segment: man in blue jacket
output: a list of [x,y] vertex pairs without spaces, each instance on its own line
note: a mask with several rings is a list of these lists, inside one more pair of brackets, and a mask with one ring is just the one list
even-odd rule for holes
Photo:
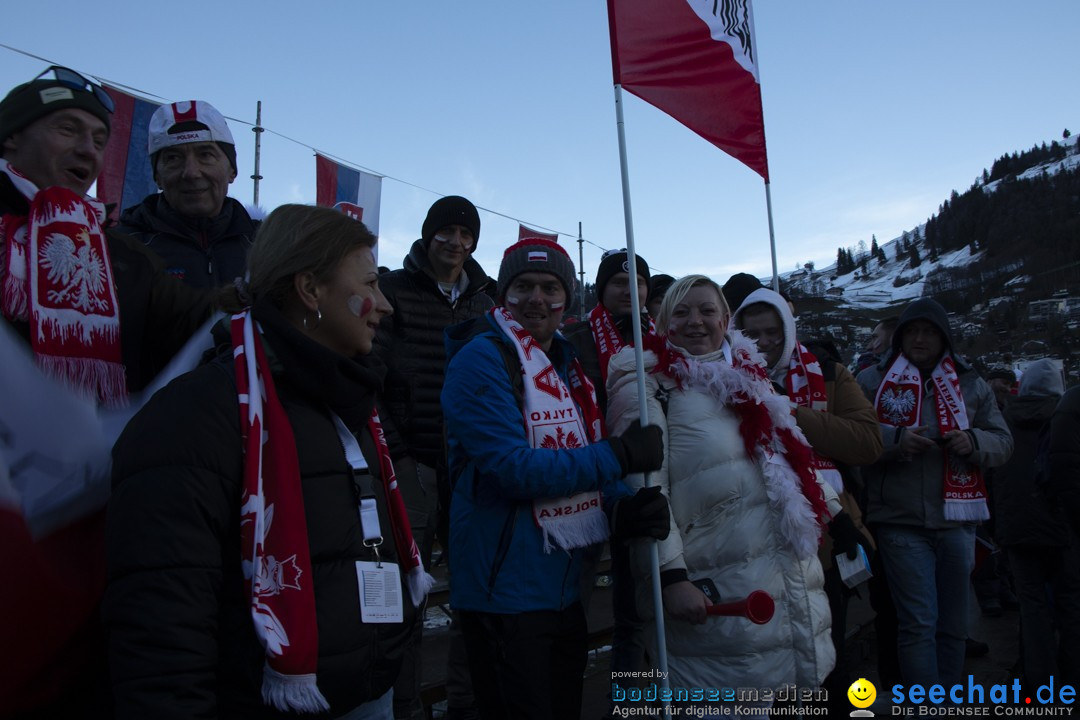
[[501,304],[483,317],[447,330],[448,368],[442,395],[447,430],[451,481],[451,606],[459,612],[481,718],[579,718],[586,651],[586,623],[579,599],[580,562],[584,548],[608,537],[610,517],[614,543],[641,536],[666,537],[669,508],[655,486],[632,496],[621,480],[627,473],[658,470],[664,457],[659,427],[634,425],[619,437],[604,439],[602,422],[592,385],[558,327],[574,285],[574,266],[566,252],[556,243],[531,237],[508,247],[499,270],[497,294]]

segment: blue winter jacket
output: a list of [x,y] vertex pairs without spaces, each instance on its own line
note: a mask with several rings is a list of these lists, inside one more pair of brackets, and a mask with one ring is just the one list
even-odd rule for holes
[[[607,441],[573,449],[533,449],[527,439],[519,398],[498,343],[504,343],[513,359],[517,353],[489,315],[449,328],[446,332],[448,367],[441,396],[448,439],[448,457],[453,487],[450,514],[451,605],[454,609],[507,614],[534,611],[563,609],[578,601],[582,550],[544,552],[542,535],[532,516],[532,499],[561,497],[600,489],[609,513],[617,499],[631,492],[621,481],[621,466]],[[549,356],[563,382],[567,383],[567,368],[575,350],[560,334],[556,334]],[[511,367],[521,368],[515,359]]]

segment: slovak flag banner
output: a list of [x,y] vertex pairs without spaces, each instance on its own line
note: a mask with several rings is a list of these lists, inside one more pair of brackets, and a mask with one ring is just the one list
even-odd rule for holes
[[336,207],[362,222],[374,235],[378,237],[382,177],[343,166],[324,156],[316,153],[317,193],[316,205],[327,207]]
[[148,133],[151,116],[160,105],[137,97],[107,85],[106,90],[114,101],[115,110],[111,118],[111,130],[96,188],[97,198],[108,205],[114,205],[116,213],[141,202],[147,196],[159,191],[154,181],[148,153]]
[[769,181],[761,95],[754,34],[751,0],[608,0],[608,9],[614,82],[671,116]]
[[519,223],[519,228],[518,241],[531,238],[536,238],[548,240],[552,242],[558,242],[558,233],[544,233],[530,228]]

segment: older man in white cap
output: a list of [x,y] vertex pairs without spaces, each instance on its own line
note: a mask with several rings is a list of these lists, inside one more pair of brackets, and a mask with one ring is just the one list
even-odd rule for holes
[[148,151],[155,181],[162,191],[147,197],[138,205],[125,209],[121,215],[119,231],[135,235],[164,261],[167,271],[194,287],[214,287],[229,283],[244,273],[247,252],[253,240],[257,226],[241,203],[227,196],[228,187],[237,176],[235,143],[224,117],[208,102],[193,100],[159,106],[151,118],[148,136]]

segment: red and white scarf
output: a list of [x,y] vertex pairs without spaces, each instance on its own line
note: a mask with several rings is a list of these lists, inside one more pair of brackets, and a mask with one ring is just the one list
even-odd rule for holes
[[[600,373],[602,382],[607,384],[609,360],[623,348],[625,344],[615,324],[611,313],[603,304],[599,304],[589,313],[589,321],[599,362]],[[649,318],[648,334],[655,335],[655,326],[653,320]]]
[[[330,708],[317,686],[318,630],[304,503],[294,437],[290,422],[277,396],[265,350],[256,338],[257,326],[249,310],[231,317],[231,330],[245,460],[241,514],[242,561],[256,634],[266,654],[262,692],[264,702],[282,711],[317,712]],[[425,571],[411,530],[378,414],[374,409],[367,425],[375,441],[395,546],[414,606],[419,606],[435,581]]]
[[[795,349],[792,353],[785,383],[789,398],[798,406],[821,412],[826,412],[828,402],[825,381],[819,360],[802,343],[796,343]],[[835,464],[812,449],[812,466],[838,495],[843,491],[843,479]]]
[[764,477],[769,503],[779,514],[781,534],[800,560],[815,556],[822,537],[822,529],[831,518],[822,489],[812,466],[812,452],[790,411],[789,400],[775,392],[766,372],[765,361],[750,340],[736,332],[732,341],[723,343],[724,360],[703,361],[684,355],[661,338],[648,348],[659,356],[655,372],[660,372],[675,380],[680,387],[685,385],[712,396],[721,404],[731,408],[739,417],[739,430],[747,456],[756,462]]
[[[569,365],[568,374],[572,390],[567,389],[548,357],[530,333],[503,307],[495,307],[491,312],[492,318],[517,351],[525,381],[523,385],[523,416],[527,437],[531,447],[554,450],[578,448],[597,442],[603,437],[601,418],[593,386],[576,359]],[[556,547],[567,550],[602,542],[608,538],[609,530],[599,491],[591,491],[564,498],[538,499],[533,504],[534,518],[543,535],[545,552],[549,553]]]
[[[923,393],[923,382],[920,372],[903,353],[899,353],[888,369],[875,397],[875,409],[880,422],[891,427],[912,427],[921,425]],[[979,468],[944,447],[943,478],[944,517],[953,521],[976,521],[989,519],[986,485]],[[931,373],[939,438],[954,429],[966,430],[970,427],[955,363],[950,353],[946,352]]]
[[49,376],[63,380],[72,388],[108,407],[123,406],[127,400],[126,376],[121,353],[119,311],[111,262],[101,223],[106,214],[102,204],[61,187],[39,188],[0,158],[0,169],[29,203],[28,216],[8,213],[0,217],[0,310],[7,319],[30,324],[30,344],[37,362]]

